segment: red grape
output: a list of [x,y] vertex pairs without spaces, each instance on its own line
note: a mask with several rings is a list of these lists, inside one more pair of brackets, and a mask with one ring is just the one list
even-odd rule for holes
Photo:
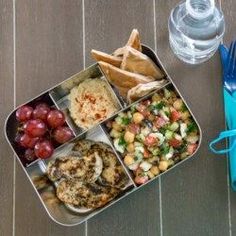
[[68,127],[62,126],[64,127],[59,127],[54,130],[53,135],[54,139],[59,143],[62,144],[68,141],[73,137],[74,137],[74,135],[71,129]]
[[55,128],[61,126],[65,123],[65,117],[63,113],[64,112],[62,112],[58,110],[52,110],[48,113],[47,118],[47,122],[50,127]]
[[41,119],[42,121],[46,121],[47,119],[47,115],[50,111],[50,107],[46,104],[44,103],[40,103],[42,104],[38,104],[34,110],[33,113],[33,118],[36,119]]
[[24,158],[28,160],[29,161],[33,161],[37,159],[37,157],[35,155],[34,150],[30,149],[26,149],[24,156]]
[[23,128],[26,134],[27,134],[33,137],[40,137],[44,135],[46,133],[47,129],[47,128],[44,122],[39,119],[33,119],[28,121],[24,124]]
[[25,134],[22,135],[19,140],[19,144],[23,147],[28,148],[34,148],[35,145],[38,140],[39,142],[39,137],[32,137],[25,133]]
[[37,142],[35,146],[34,150],[36,157],[43,159],[46,159],[52,156],[54,150],[53,146],[51,142],[47,140],[44,140]]
[[32,115],[33,109],[31,106],[25,105],[17,109],[16,114],[16,119],[21,122],[22,122],[26,121],[30,119]]
[[14,140],[17,144],[20,144],[20,139],[22,135],[21,133],[17,132]]

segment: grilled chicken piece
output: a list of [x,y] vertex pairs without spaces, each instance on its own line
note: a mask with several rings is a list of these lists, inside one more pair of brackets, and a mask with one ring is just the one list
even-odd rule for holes
[[47,169],[47,173],[50,180],[55,181],[56,181],[62,178],[76,178],[84,181],[91,182],[95,182],[100,175],[102,171],[103,167],[103,163],[101,158],[98,154],[97,152],[93,152],[91,155],[80,158],[72,156],[61,157],[49,162]]
[[78,181],[76,178],[68,180],[64,180],[59,183],[57,187],[57,197],[63,202],[69,204],[71,204],[77,207],[82,207],[95,209],[103,206],[113,199],[119,194],[120,190],[116,188],[108,186],[102,186],[95,183],[85,183]]
[[95,142],[91,140],[83,139],[78,141],[77,141],[74,146],[72,150],[78,152],[80,155],[85,156],[86,156],[88,151]]
[[108,148],[102,144],[101,143],[97,143],[97,144],[92,145],[90,151],[89,149],[88,153],[98,152],[99,156],[102,158],[103,164],[103,169],[100,178],[102,184],[111,186],[119,188],[123,188],[128,184],[129,180],[121,164],[115,155],[112,149],[108,146]]

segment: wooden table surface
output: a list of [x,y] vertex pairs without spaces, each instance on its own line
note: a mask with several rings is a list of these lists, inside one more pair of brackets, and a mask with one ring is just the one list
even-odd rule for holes
[[[228,184],[227,161],[225,157],[217,157],[208,151],[208,143],[220,130],[224,129],[224,122],[221,86],[221,68],[218,54],[204,64],[196,66],[190,66],[182,63],[174,56],[169,47],[167,23],[170,11],[179,0],[71,0],[0,0],[0,89],[1,131],[4,127],[4,121],[7,115],[15,106],[25,102],[39,93],[81,70],[92,63],[89,51],[93,48],[109,52],[124,44],[133,28],[137,28],[141,32],[142,42],[155,49],[167,70],[178,87],[198,120],[203,131],[203,141],[197,156],[135,193],[126,198],[87,222],[75,227],[63,227],[53,222],[47,215],[19,164],[15,159],[2,133],[0,140],[1,157],[0,162],[0,236],[52,236],[76,235],[83,236],[127,236],[186,236],[226,236],[236,235],[236,193],[232,192]],[[236,28],[235,14],[236,10],[236,4],[234,0],[226,0],[221,2],[224,12],[227,26],[224,40],[227,44],[235,36]]]

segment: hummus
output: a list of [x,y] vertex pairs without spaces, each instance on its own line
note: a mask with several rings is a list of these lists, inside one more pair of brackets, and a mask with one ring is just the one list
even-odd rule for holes
[[97,78],[95,79],[87,79],[72,89],[69,96],[70,104],[69,111],[70,109],[70,114],[76,125],[85,129],[88,129],[109,117],[116,111],[118,110],[118,104],[114,100],[106,82],[106,81]]

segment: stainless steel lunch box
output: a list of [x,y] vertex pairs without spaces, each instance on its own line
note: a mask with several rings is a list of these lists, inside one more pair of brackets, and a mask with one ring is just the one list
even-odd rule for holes
[[[48,202],[43,193],[37,190],[32,180],[34,176],[42,175],[43,173],[38,160],[31,163],[25,167],[24,164],[17,153],[17,149],[14,144],[14,136],[16,131],[17,123],[15,117],[15,113],[17,109],[13,110],[6,120],[5,127],[5,134],[8,141],[22,167],[30,181],[46,211],[53,221],[61,225],[68,226],[78,225],[88,219],[104,210],[115,203],[138,189],[144,189],[141,191],[145,191],[144,185],[148,184],[152,181],[154,181],[160,176],[171,170],[194,155],[197,151],[191,156],[175,165],[163,173],[151,180],[147,183],[140,186],[136,186],[128,170],[123,163],[121,158],[114,148],[103,126],[104,121],[95,127],[89,130],[81,130],[74,124],[68,113],[68,103],[67,96],[71,88],[87,78],[103,77],[107,82],[109,84],[99,67],[98,64],[95,64],[76,74],[59,84],[41,94],[27,103],[37,100],[39,98],[53,106],[57,107],[58,109],[63,110],[66,115],[66,121],[73,131],[75,135],[75,139],[88,138],[97,141],[102,141],[111,145],[118,158],[130,179],[130,184],[128,190],[118,198],[114,200],[101,209],[94,210],[94,211],[87,214],[77,214],[67,209],[64,205],[57,202]],[[185,103],[198,127],[200,136],[198,149],[200,145],[202,137],[202,133],[199,125],[182,96],[161,63],[157,55],[149,47],[142,45],[143,53],[150,57],[161,69],[169,82],[161,88],[172,85]],[[115,100],[120,109],[117,113],[112,116],[113,117],[120,112],[129,108],[121,98],[113,87],[109,85],[110,90],[111,90]],[[67,144],[64,144],[55,150],[55,156],[61,154]],[[140,99],[140,101],[154,93],[150,93],[150,94]],[[53,185],[50,191],[54,192]]]

